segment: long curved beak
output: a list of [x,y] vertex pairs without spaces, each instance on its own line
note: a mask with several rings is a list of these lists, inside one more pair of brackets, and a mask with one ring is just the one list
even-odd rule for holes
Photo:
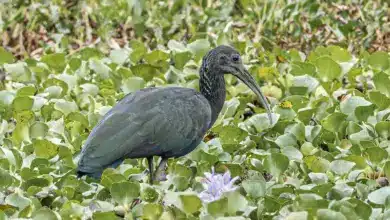
[[257,96],[261,103],[264,108],[266,109],[271,126],[272,124],[272,117],[270,107],[265,97],[262,93],[259,86],[258,85],[255,80],[247,70],[242,66],[243,67],[239,68],[239,72],[235,74],[234,75],[247,85]]

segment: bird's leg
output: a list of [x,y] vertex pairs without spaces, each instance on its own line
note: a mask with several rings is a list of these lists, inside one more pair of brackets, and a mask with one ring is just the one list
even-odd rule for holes
[[165,169],[168,159],[169,158],[166,158],[162,157],[160,164],[159,164],[157,169],[156,170],[155,176],[155,180],[160,181],[168,180],[166,178]]
[[152,186],[153,184],[153,157],[148,157],[147,160],[148,160],[149,172],[150,177],[149,181]]

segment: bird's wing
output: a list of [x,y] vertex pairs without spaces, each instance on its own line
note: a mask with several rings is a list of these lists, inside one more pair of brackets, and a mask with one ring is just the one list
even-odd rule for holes
[[121,159],[145,157],[153,155],[162,155],[173,152],[177,153],[184,152],[190,144],[202,138],[202,137],[207,130],[211,119],[211,110],[207,101],[203,96],[191,89],[179,88],[155,88],[140,91],[127,96],[109,111],[92,131],[83,148],[79,162],[79,170],[85,172],[95,172],[104,168]]

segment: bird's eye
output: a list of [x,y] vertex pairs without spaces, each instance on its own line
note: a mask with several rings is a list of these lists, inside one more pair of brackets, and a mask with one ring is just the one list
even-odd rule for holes
[[233,56],[232,54],[232,59],[234,62],[238,62],[240,60],[240,56],[238,54],[234,54]]

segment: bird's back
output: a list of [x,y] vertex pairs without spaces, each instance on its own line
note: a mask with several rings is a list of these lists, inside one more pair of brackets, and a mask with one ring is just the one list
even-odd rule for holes
[[94,176],[99,177],[102,171],[107,167],[119,165],[122,160],[128,158],[137,158],[153,156],[176,157],[182,156],[193,150],[200,142],[210,125],[211,117],[211,108],[206,98],[198,92],[192,89],[177,87],[166,87],[162,88],[147,88],[128,95],[118,102],[101,120],[95,127],[90,134],[82,150],[78,164],[78,172]]

